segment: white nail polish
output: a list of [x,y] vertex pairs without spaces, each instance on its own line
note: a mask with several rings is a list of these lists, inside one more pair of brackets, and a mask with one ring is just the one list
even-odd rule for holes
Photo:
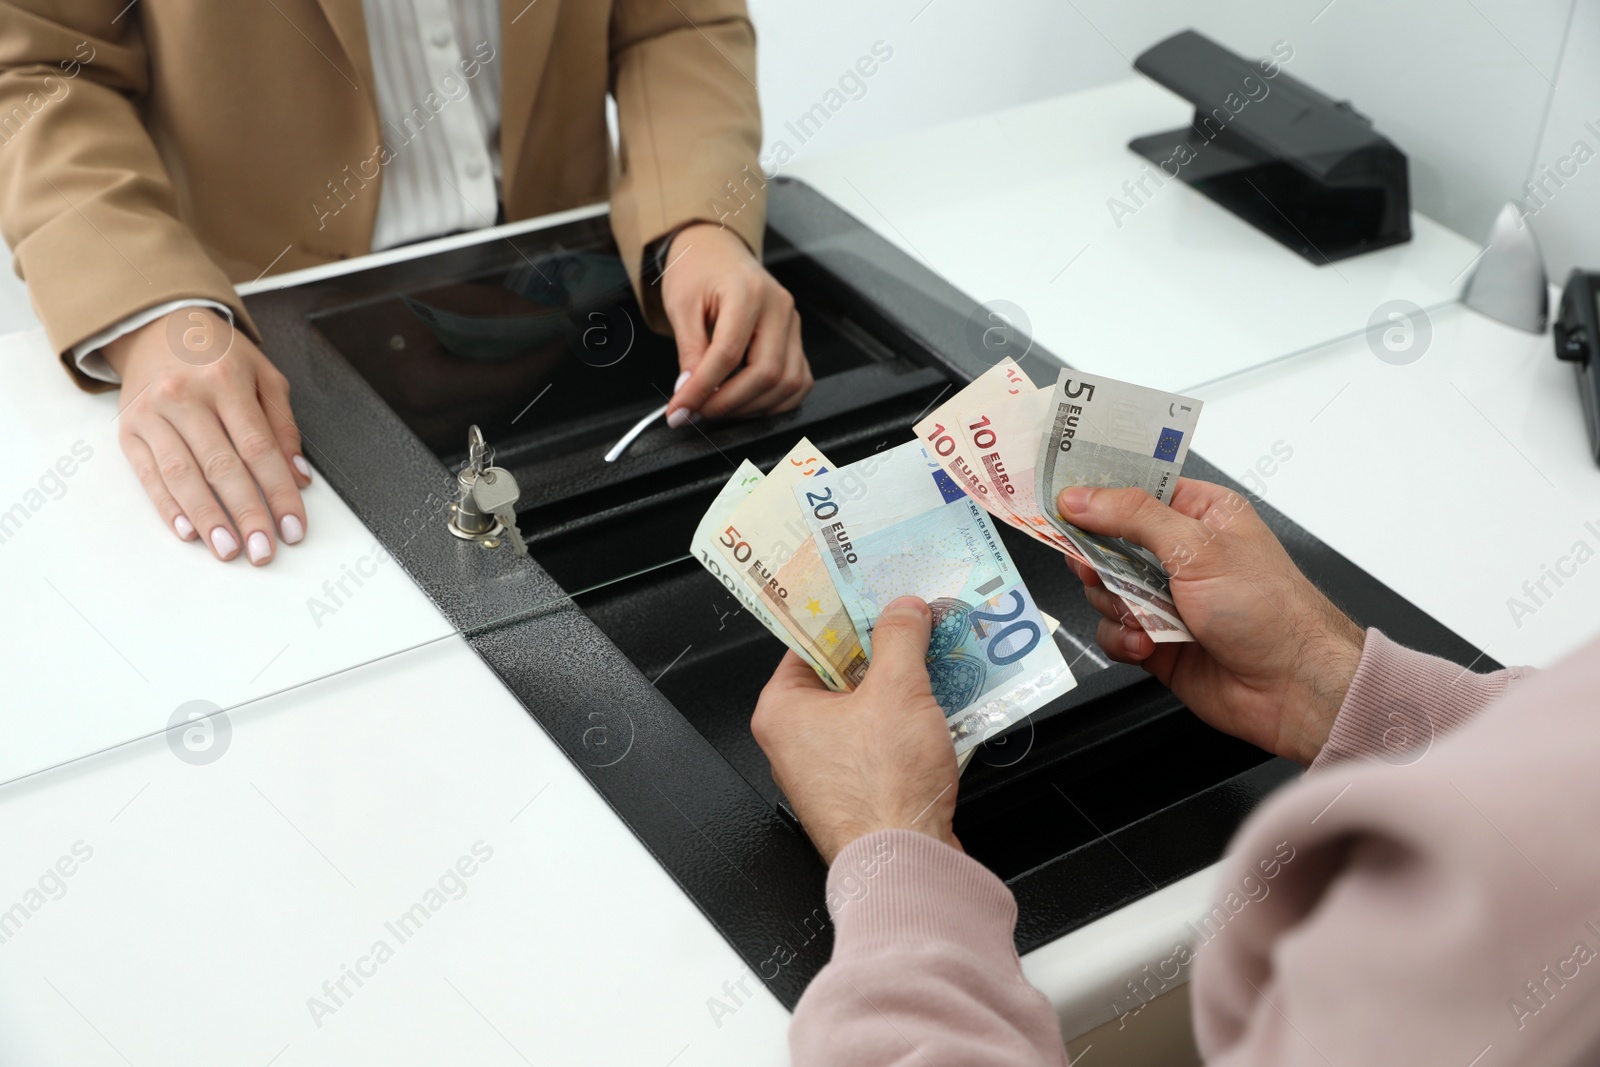
[[291,458],[291,462],[294,467],[302,476],[308,480],[312,478],[312,470],[303,455],[297,454]]
[[265,533],[257,531],[250,534],[247,540],[247,548],[249,557],[252,563],[257,563],[269,556],[271,551],[270,541]]
[[669,428],[677,429],[687,424],[691,421],[691,413],[684,409],[680,408],[671,412],[667,417],[666,422]]
[[236,551],[238,547],[236,540],[226,528],[220,526],[213,529],[210,535],[210,540],[215,550],[219,556],[226,558]]
[[304,526],[298,517],[291,514],[283,517],[280,523],[280,529],[282,538],[285,543],[292,545],[299,543],[304,535]]
[[174,519],[173,524],[175,531],[181,540],[187,540],[194,535],[195,531],[193,525],[185,516],[180,514]]

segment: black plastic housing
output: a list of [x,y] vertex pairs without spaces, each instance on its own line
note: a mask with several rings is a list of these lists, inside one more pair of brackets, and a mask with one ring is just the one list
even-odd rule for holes
[[1576,373],[1579,398],[1593,455],[1600,464],[1600,274],[1574,267],[1562,293],[1559,314],[1551,329],[1557,358],[1572,362]]
[[1179,178],[1317,266],[1411,239],[1407,158],[1346,102],[1336,102],[1288,74],[1275,61],[1250,62],[1190,29],[1152,46],[1136,59],[1133,67],[1196,106],[1192,125],[1134,139],[1128,147],[1161,168],[1165,178]]

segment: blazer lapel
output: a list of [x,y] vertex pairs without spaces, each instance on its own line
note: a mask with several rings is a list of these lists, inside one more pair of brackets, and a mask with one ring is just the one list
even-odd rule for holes
[[501,124],[502,165],[504,172],[503,192],[507,197],[514,186],[515,174],[533,112],[536,92],[546,68],[557,22],[559,0],[501,0],[501,75],[502,79]]
[[366,97],[375,122],[377,118],[376,100],[373,89],[374,79],[362,0],[317,0],[348,60],[347,64],[339,64],[336,57],[329,57],[342,72],[349,75]]

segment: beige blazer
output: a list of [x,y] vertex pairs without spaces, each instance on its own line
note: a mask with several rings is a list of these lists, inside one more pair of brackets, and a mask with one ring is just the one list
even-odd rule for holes
[[[0,226],[54,348],[84,388],[105,388],[71,368],[70,348],[133,313],[179,297],[204,297],[231,306],[246,330],[260,340],[232,284],[365,253],[370,247],[382,179],[382,146],[362,0],[14,0],[0,3]],[[759,253],[764,207],[757,154],[761,140],[752,30],[742,0],[504,0],[502,7],[502,144],[505,216],[511,221],[611,198],[613,230],[637,288],[644,246],[690,221],[722,219]],[[622,146],[613,160],[605,118],[608,89],[617,100]],[[653,326],[666,328],[653,286],[640,296]]]

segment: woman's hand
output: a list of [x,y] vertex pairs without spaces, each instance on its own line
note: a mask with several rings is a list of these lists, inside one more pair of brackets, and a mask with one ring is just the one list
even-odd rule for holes
[[791,294],[770,275],[735,233],[713,224],[695,224],[680,231],[671,241],[661,282],[663,306],[677,339],[681,376],[669,405],[667,421],[674,429],[700,417],[715,418],[787,411],[797,407],[814,384],[802,346],[800,321]]
[[219,560],[231,560],[243,549],[252,564],[259,566],[272,560],[277,536],[290,545],[302,540],[306,530],[306,514],[299,490],[310,483],[311,470],[301,453],[300,437],[290,412],[288,382],[248,338],[210,309],[187,306],[115,340],[102,351],[123,382],[119,437],[123,451],[164,522],[183,540],[201,537]]
[[751,723],[752,733],[771,763],[774,780],[785,793],[815,846],[828,864],[851,841],[879,829],[914,829],[959,848],[951,827],[959,773],[943,711],[933,697],[926,662],[931,620],[927,605],[911,596],[890,603],[873,630],[873,659],[862,684],[853,693],[832,693],[794,652],[787,653],[762,693]]
[[1140,489],[1068,488],[1056,501],[1062,517],[1088,531],[1126,539],[1155,553],[1169,573],[1173,600],[1196,642],[1154,644],[1091,570],[1069,560],[1092,605],[1103,614],[1096,637],[1111,659],[1144,666],[1210,725],[1277,754],[1309,765],[1324,744],[1361,658],[1365,634],[1299,571],[1270,530],[1240,495],[1213,483],[1180,478],[1168,507]]

